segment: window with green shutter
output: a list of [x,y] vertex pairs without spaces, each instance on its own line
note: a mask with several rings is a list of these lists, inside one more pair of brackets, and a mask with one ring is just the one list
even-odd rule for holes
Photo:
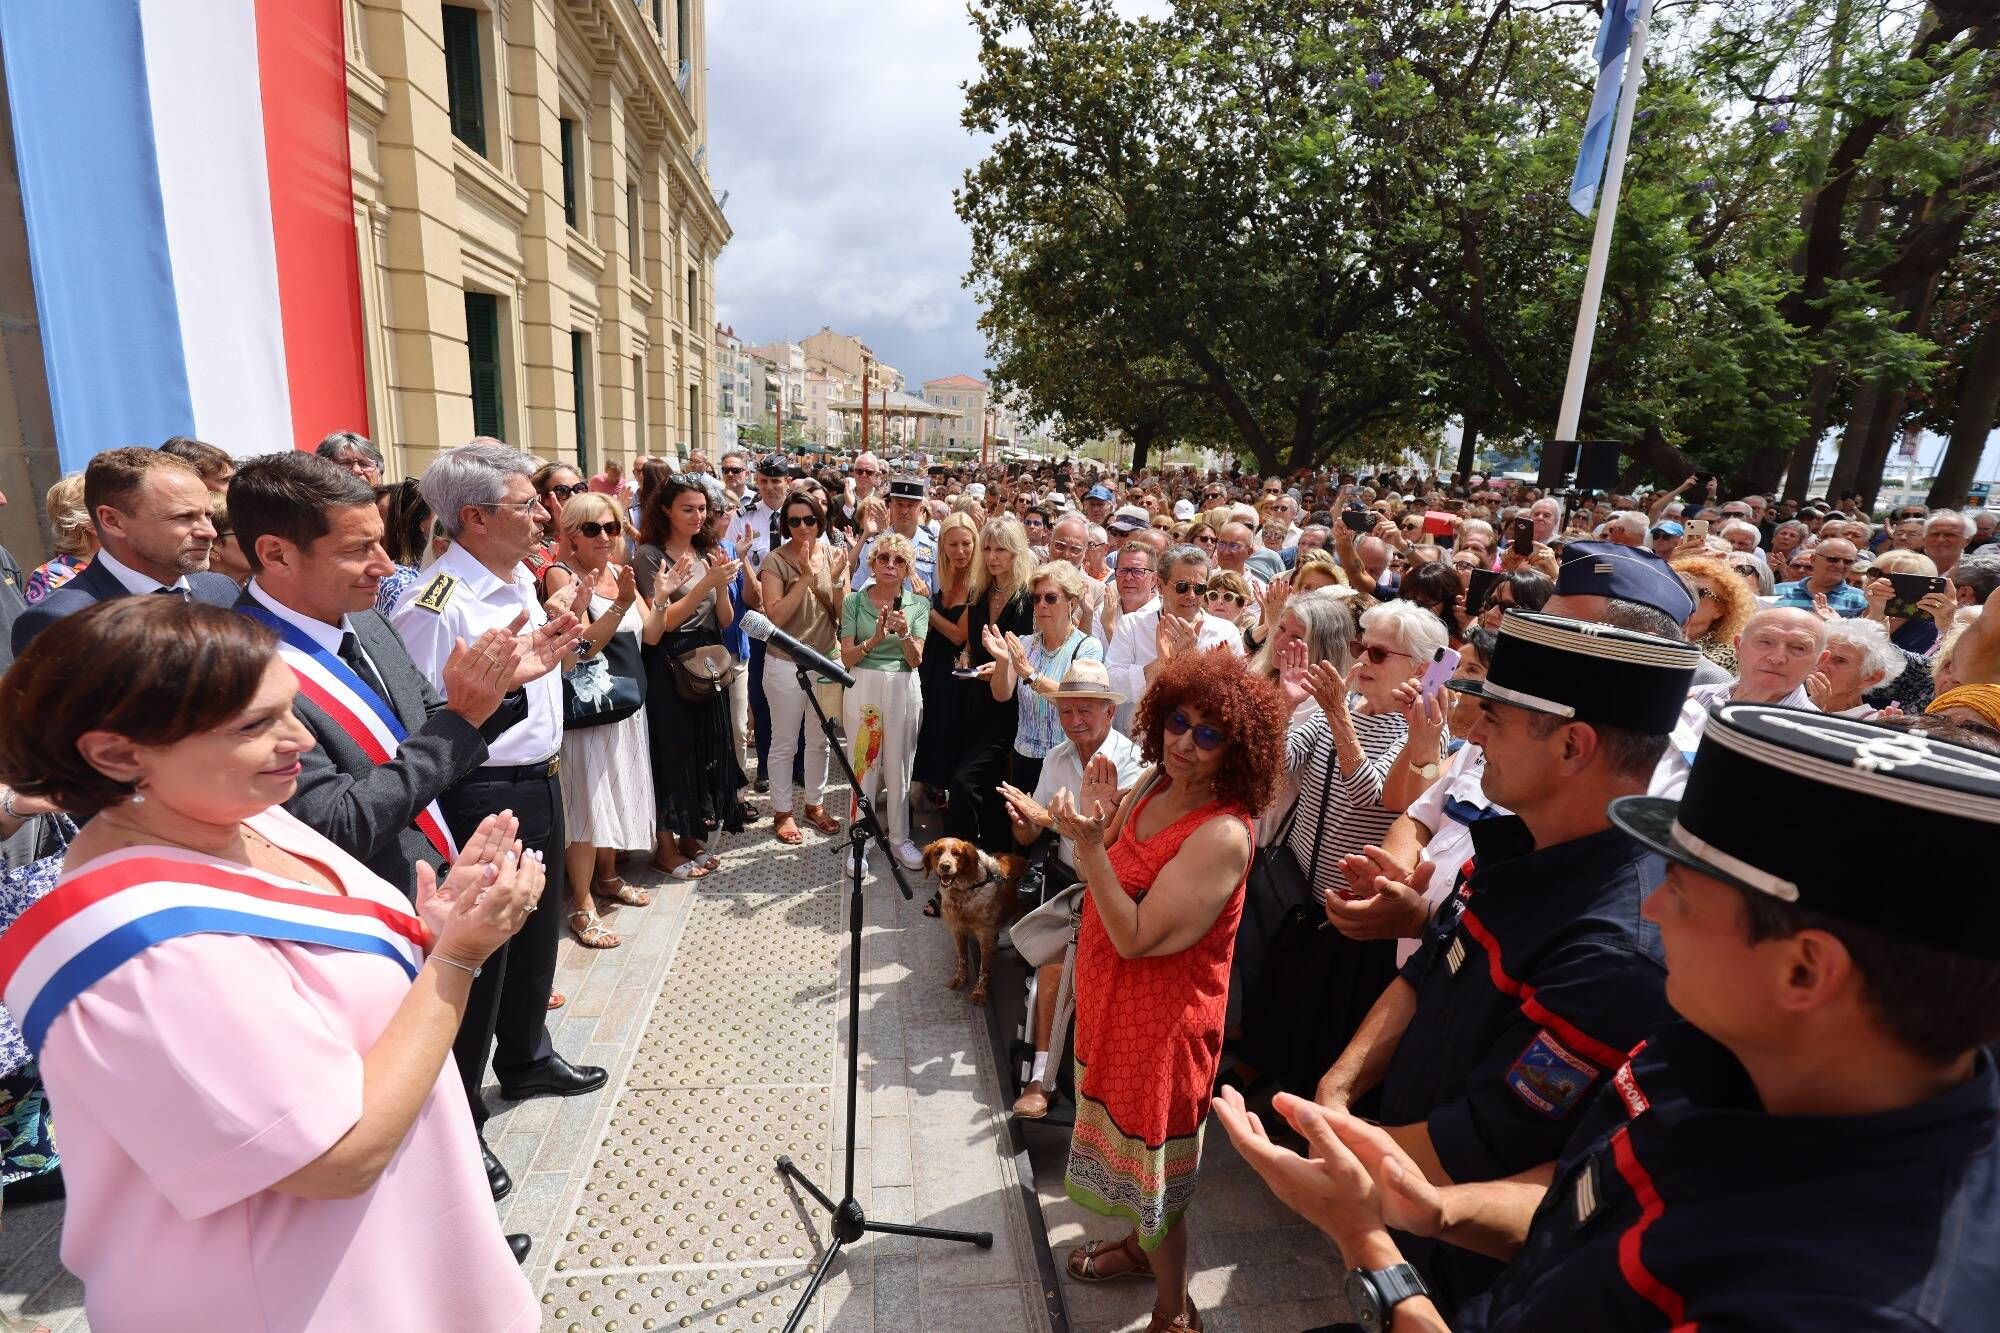
[[464,296],[471,389],[475,434],[504,440],[504,415],[501,385],[500,332],[497,297],[488,293],[465,291]]
[[588,406],[589,398],[587,382],[588,344],[586,336],[577,330],[569,333],[573,372],[573,407],[575,423],[576,453],[576,466],[587,476],[591,471],[588,460]]
[[479,44],[478,11],[464,6],[444,5],[442,9],[445,63],[450,121],[453,135],[482,157],[487,152],[484,126],[484,101]]
[[687,0],[676,0],[676,26],[677,58],[684,67],[691,61],[690,9]]
[[628,260],[630,271],[636,273],[640,268],[643,257],[641,251],[639,235],[639,196],[638,187],[634,184],[628,184],[626,195],[626,205],[628,236]]
[[578,209],[575,150],[575,135],[576,123],[568,118],[559,121],[564,212],[567,224],[574,229],[578,224]]

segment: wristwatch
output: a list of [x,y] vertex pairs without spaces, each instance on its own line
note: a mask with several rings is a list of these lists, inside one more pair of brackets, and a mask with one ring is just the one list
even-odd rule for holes
[[1372,1270],[1356,1269],[1348,1271],[1344,1280],[1344,1290],[1351,1318],[1357,1326],[1372,1333],[1387,1329],[1395,1306],[1410,1298],[1431,1295],[1415,1267],[1405,1263],[1385,1269]]
[[1421,764],[1413,760],[1406,761],[1407,765],[1426,781],[1431,781],[1436,779],[1440,771],[1440,764],[1434,759]]

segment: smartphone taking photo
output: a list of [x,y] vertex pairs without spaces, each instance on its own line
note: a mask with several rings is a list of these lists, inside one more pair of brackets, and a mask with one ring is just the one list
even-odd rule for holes
[[1461,660],[1461,653],[1448,647],[1441,647],[1435,651],[1432,661],[1426,669],[1420,684],[1422,695],[1426,700],[1435,699],[1454,675]]

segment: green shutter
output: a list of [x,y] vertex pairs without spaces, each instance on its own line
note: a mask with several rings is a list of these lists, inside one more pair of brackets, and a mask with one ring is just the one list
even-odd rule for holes
[[573,403],[575,426],[577,468],[587,476],[591,470],[588,463],[588,398],[586,390],[587,346],[585,335],[573,330],[570,334],[570,346],[572,359]]
[[559,122],[564,212],[567,224],[575,228],[578,220],[576,191],[574,130],[576,122],[564,118]]
[[504,440],[504,419],[501,387],[497,298],[491,294],[467,291],[464,297],[475,434]]
[[687,0],[676,0],[676,29],[677,59],[685,67],[691,60],[690,24],[690,15]]
[[642,260],[639,236],[639,203],[637,186],[628,184],[627,193],[628,255],[629,271],[635,274],[639,271]]
[[478,34],[478,12],[470,8],[444,4],[442,11],[449,112],[453,134],[476,153],[485,156],[484,105]]

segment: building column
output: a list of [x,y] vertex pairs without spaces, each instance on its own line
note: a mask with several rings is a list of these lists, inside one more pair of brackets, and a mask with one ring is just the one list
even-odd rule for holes
[[634,90],[628,73],[621,64],[595,77],[588,167],[592,178],[596,242],[606,257],[599,283],[599,334],[595,341],[598,437],[599,458],[629,462],[637,447],[633,403],[634,387],[631,362],[636,347],[647,342],[638,321],[628,282],[634,271],[626,205],[626,188],[631,178],[627,154],[626,100]]
[[520,331],[521,363],[519,376],[521,438],[516,445],[531,452],[574,455],[575,430],[569,336],[574,322],[568,295],[568,233],[563,204],[559,84],[555,61],[559,47],[554,0],[511,0],[506,17],[507,89],[510,100],[516,174],[530,201],[520,238],[525,287],[516,315]]

